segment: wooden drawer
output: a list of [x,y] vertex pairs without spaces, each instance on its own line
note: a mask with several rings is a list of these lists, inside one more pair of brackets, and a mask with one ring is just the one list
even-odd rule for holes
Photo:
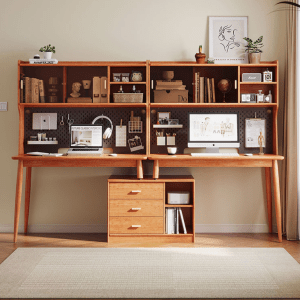
[[163,217],[110,217],[109,225],[111,234],[163,234],[164,230],[162,229],[164,228]]
[[163,200],[164,196],[164,192],[163,183],[110,183],[109,188],[109,195],[110,199],[117,199],[124,200],[131,199],[152,200],[156,200],[160,199]]
[[163,201],[161,200],[110,200],[109,207],[109,215],[112,216],[135,216],[133,217],[142,216],[163,216]]

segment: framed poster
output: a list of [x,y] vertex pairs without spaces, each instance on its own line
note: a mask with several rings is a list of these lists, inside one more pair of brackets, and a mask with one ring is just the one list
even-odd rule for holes
[[224,63],[233,64],[248,63],[248,56],[245,50],[245,46],[247,43],[243,38],[248,36],[248,17],[209,17],[209,57],[215,59],[215,63]]
[[263,139],[263,147],[265,147],[266,143],[266,123],[265,119],[261,119],[257,118],[259,119],[245,119],[245,147],[248,148],[258,148],[260,147],[259,143],[259,139],[260,133],[262,133]]

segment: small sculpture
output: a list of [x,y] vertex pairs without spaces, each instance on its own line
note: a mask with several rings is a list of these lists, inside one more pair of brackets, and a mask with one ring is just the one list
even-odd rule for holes
[[260,130],[260,134],[258,138],[258,143],[260,147],[260,150],[259,155],[264,155],[263,148],[265,141],[261,131]]
[[74,82],[72,85],[72,93],[70,95],[71,97],[76,98],[80,96],[81,94],[79,93],[81,85],[82,84],[78,82]]

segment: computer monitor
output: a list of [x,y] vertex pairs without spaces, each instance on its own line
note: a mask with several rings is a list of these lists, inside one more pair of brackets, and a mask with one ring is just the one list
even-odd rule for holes
[[240,148],[239,137],[239,117],[238,113],[212,113],[192,112],[188,114],[189,126],[188,148],[206,148],[206,152],[219,152],[219,148]]

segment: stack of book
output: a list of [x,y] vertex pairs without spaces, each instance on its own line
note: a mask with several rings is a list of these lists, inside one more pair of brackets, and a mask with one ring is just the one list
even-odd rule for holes
[[21,80],[20,93],[20,102],[23,103],[45,103],[45,99],[44,84],[43,80],[40,80],[36,78],[25,77]]
[[174,80],[170,81],[162,80],[156,80],[156,90],[184,90],[186,89],[186,85],[183,85],[183,84],[182,80]]
[[195,93],[194,102],[197,103],[214,103],[216,102],[215,95],[215,83],[214,78],[212,78],[204,77],[200,76],[200,72],[196,72],[195,75]]
[[184,234],[188,234],[187,233],[186,227],[182,211],[183,210],[179,207],[180,208],[166,208],[166,217],[165,215],[166,223],[166,234],[179,234],[179,217],[181,222]]

